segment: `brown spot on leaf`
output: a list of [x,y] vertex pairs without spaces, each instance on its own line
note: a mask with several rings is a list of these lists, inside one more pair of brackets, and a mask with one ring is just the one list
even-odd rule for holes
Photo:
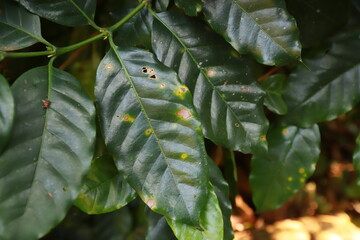
[[175,114],[180,117],[185,120],[186,120],[192,117],[191,113],[187,110],[186,109],[182,109]]
[[146,201],[146,205],[151,209],[153,209],[155,206],[155,200],[151,198]]
[[51,104],[51,101],[49,99],[46,99],[42,100],[42,107],[45,109],[49,108]]

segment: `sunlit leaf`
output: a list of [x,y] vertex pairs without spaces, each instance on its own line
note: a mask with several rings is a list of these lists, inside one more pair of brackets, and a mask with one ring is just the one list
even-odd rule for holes
[[51,0],[14,0],[21,3],[25,8],[34,13],[42,17],[50,20],[62,25],[71,26],[76,26],[88,24],[94,18],[96,6],[96,0],[59,0],[55,1]]
[[258,212],[275,209],[279,207],[302,187],[305,183],[308,177],[312,175],[315,169],[315,165],[319,156],[320,150],[320,134],[317,124],[309,128],[301,128],[294,126],[284,126],[280,125],[270,129],[268,134],[269,150],[267,157],[253,155],[250,178],[250,183],[253,195],[253,200],[256,206]]
[[293,71],[284,92],[284,99],[288,106],[289,112],[287,116],[287,120],[300,126],[308,127],[317,122],[322,121],[329,121],[350,110],[360,99],[360,42],[359,40],[360,30],[353,29],[350,31],[339,35],[333,38],[330,47],[325,51],[317,52],[315,55],[305,58],[304,61],[311,71],[300,66]]
[[81,179],[90,166],[93,153],[93,147],[95,136],[94,106],[76,79],[69,74],[49,66],[32,69],[20,76],[11,87],[15,101],[15,119],[12,133],[6,150],[0,158],[0,236],[6,239],[38,239],[63,219],[68,209],[76,198],[81,184]]
[[40,20],[39,17],[30,13],[20,5],[13,1],[7,0],[0,0],[0,50],[8,51],[15,50],[27,47],[39,41],[43,41],[41,34]]
[[149,52],[133,48],[128,48],[120,50],[113,45],[98,67],[95,95],[99,106],[101,124],[106,144],[110,153],[114,156],[117,167],[124,175],[129,184],[134,188],[145,203],[153,210],[170,218],[193,225],[198,225],[199,218],[202,207],[206,204],[208,183],[208,172],[206,160],[207,156],[205,151],[199,119],[192,105],[191,95],[187,87],[180,83],[175,72],[162,64]]
[[299,39],[299,32],[294,18],[287,12],[284,0],[205,0],[203,11],[206,19],[215,31],[222,35],[239,52],[252,55],[255,59],[261,63],[269,65],[286,65],[301,59],[301,45]]
[[6,79],[0,74],[0,155],[9,138],[11,129],[13,124],[14,116],[14,100],[8,83]]
[[223,240],[223,223],[222,214],[220,209],[218,200],[214,190],[210,185],[209,198],[205,207],[205,208],[200,217],[200,229],[181,223],[178,221],[172,220],[168,218],[166,219],[173,231],[178,240]]
[[263,112],[262,97],[264,93],[259,87],[250,69],[251,63],[247,59],[237,56],[235,51],[217,35],[211,32],[201,23],[194,19],[172,12],[165,12],[157,15],[154,12],[153,32],[152,37],[153,49],[160,61],[176,70],[183,83],[188,86],[193,96],[193,102],[201,118],[204,135],[215,143],[231,149],[248,153],[256,150],[263,151],[267,146],[265,137],[268,124]]
[[117,169],[111,156],[105,155],[104,156],[96,158],[92,163],[90,170],[85,177],[85,181],[83,186],[75,203],[80,209],[89,214],[98,214],[113,211],[121,208],[134,199],[136,196],[135,192],[124,179]]

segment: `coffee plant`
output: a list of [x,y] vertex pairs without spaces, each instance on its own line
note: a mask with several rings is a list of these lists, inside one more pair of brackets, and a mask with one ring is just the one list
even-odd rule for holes
[[[88,214],[101,214],[115,211],[124,213],[128,205],[135,201],[142,202],[147,224],[146,239],[234,239],[230,222],[231,208],[228,183],[236,182],[233,150],[252,155],[250,184],[257,213],[277,208],[302,188],[313,173],[320,153],[320,134],[318,123],[332,120],[354,108],[360,100],[360,3],[356,0],[157,0],[151,1],[117,0],[0,0],[0,149],[0,239],[9,240],[40,239],[64,219],[72,204]],[[208,155],[204,143],[206,139],[221,147],[229,156],[224,168],[231,169],[224,174]],[[354,168],[360,172],[360,135],[354,154]],[[103,231],[110,227],[105,225]]]

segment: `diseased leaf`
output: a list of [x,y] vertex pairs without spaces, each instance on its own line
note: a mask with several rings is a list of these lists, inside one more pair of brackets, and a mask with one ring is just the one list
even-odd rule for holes
[[177,239],[173,233],[172,230],[168,224],[165,217],[152,211],[148,211],[148,220],[149,224],[147,233],[146,238],[146,240],[177,240]]
[[279,207],[303,186],[308,178],[313,174],[320,151],[320,134],[317,124],[309,128],[301,128],[294,126],[280,126],[270,128],[268,135],[269,148],[268,157],[254,155],[252,161],[250,180],[250,184],[253,194],[253,200],[256,206],[257,212],[275,209]]
[[201,0],[175,0],[175,5],[182,9],[183,9],[186,14],[190,16],[196,16],[198,12],[200,12],[203,6],[203,1]]
[[294,16],[301,34],[300,35],[301,42],[303,47],[308,47],[320,45],[322,41],[326,39],[332,35],[343,26],[347,24],[349,13],[349,0],[305,0],[307,1],[299,0],[286,0],[286,4],[290,13]]
[[41,32],[40,21],[39,17],[30,13],[20,5],[13,1],[7,0],[0,0],[0,50],[6,51],[10,51],[19,49],[27,47],[39,41],[44,41],[41,36]]
[[291,73],[287,86],[284,91],[284,99],[288,106],[289,110],[287,117],[288,122],[296,124],[300,126],[307,127],[319,121],[329,121],[346,112],[353,108],[360,100],[360,42],[359,40],[360,30],[352,30],[339,35],[332,39],[332,43],[329,49],[325,51],[319,52],[313,56],[307,57],[304,61],[311,71],[300,66]]
[[91,101],[87,96],[76,79],[67,73],[51,67],[44,66],[32,69],[20,76],[12,86],[15,103],[15,118],[13,130],[6,150],[0,157],[0,237],[7,239],[38,239],[64,218],[68,209],[76,198],[81,184],[81,179],[88,169],[92,158],[95,135],[95,110]]
[[299,32],[294,18],[287,12],[284,0],[205,0],[203,11],[206,19],[214,30],[220,34],[240,53],[249,54],[255,58],[258,62],[268,65],[288,65],[289,63],[301,60],[301,45],[299,39]]
[[14,116],[14,100],[8,83],[6,79],[0,74],[0,155],[2,151],[8,140],[10,136],[10,132],[13,124]]
[[94,159],[92,164],[90,170],[85,177],[85,181],[75,203],[75,205],[88,214],[99,214],[113,211],[121,208],[131,201],[136,198],[136,193],[124,179],[122,174],[120,174],[115,165],[112,157],[105,155]]
[[209,197],[205,208],[202,212],[200,220],[200,229],[182,223],[178,221],[173,220],[166,218],[167,221],[174,233],[178,240],[190,240],[188,239],[197,240],[223,240],[223,222],[222,215],[217,197],[213,188],[210,183]]
[[353,156],[353,164],[355,169],[357,173],[357,185],[359,185],[360,187],[360,135],[359,135],[356,140],[356,147]]
[[21,3],[25,8],[34,13],[42,17],[55,22],[62,25],[71,26],[76,26],[88,24],[94,19],[95,12],[96,6],[96,0],[59,0],[55,1],[51,0],[14,0]]
[[251,63],[246,59],[238,56],[231,56],[238,54],[219,37],[205,28],[203,24],[191,18],[172,12],[165,12],[157,15],[153,13],[155,17],[153,24],[152,42],[154,51],[160,61],[176,70],[183,83],[188,86],[193,96],[193,103],[201,118],[204,136],[216,143],[231,149],[247,153],[255,151],[265,151],[267,146],[265,137],[268,124],[266,117],[264,116],[262,98],[264,94],[250,70]]
[[234,239],[234,236],[231,223],[230,221],[230,217],[232,212],[232,207],[231,203],[229,199],[229,188],[228,184],[225,180],[220,170],[217,166],[212,159],[208,158],[208,162],[210,175],[210,181],[212,184],[217,197],[222,214],[223,222],[224,229],[223,230],[224,234],[221,239],[224,240],[230,240]]
[[286,76],[282,74],[276,74],[270,76],[264,80],[261,84],[263,88],[266,92],[267,94],[265,98],[264,105],[271,111],[277,114],[282,115],[286,114],[288,110],[287,106],[282,97],[282,93],[284,90],[285,86]]
[[104,58],[98,68],[95,95],[99,106],[101,125],[109,152],[114,156],[117,167],[124,175],[129,184],[134,188],[142,199],[151,209],[168,217],[192,225],[198,225],[201,209],[207,203],[208,173],[205,149],[199,121],[191,102],[191,95],[187,87],[181,84],[175,72],[161,64],[152,54],[146,51],[132,48],[125,48],[121,51],[113,45],[111,49]]

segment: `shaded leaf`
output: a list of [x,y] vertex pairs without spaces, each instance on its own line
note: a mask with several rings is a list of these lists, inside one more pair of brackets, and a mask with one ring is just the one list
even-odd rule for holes
[[171,0],[155,0],[154,6],[155,10],[160,12],[162,11],[166,11],[169,5],[170,1]]
[[357,177],[357,185],[359,185],[360,187],[360,135],[359,135],[356,140],[356,147],[354,151],[353,158],[353,164],[358,176]]
[[223,235],[222,240],[230,240],[234,239],[234,233],[233,235],[232,225],[230,221],[230,217],[232,212],[232,207],[231,203],[229,199],[229,188],[228,184],[225,180],[220,170],[213,160],[209,158],[208,157],[208,161],[210,176],[210,181],[212,184],[217,197],[222,214],[223,222],[224,229],[223,230],[224,234]]
[[136,193],[124,179],[122,174],[120,174],[115,165],[112,157],[105,155],[93,160],[90,170],[85,177],[84,184],[81,189],[75,204],[78,207],[83,211],[89,214],[98,214],[113,211],[121,208],[126,205],[131,201],[136,198]]
[[347,23],[349,12],[349,0],[305,0],[307,1],[299,0],[286,0],[288,10],[295,18],[301,34],[300,35],[301,42],[304,48],[319,45],[321,42],[329,37]]
[[301,59],[301,45],[299,39],[299,32],[296,25],[295,19],[287,12],[284,0],[206,0],[203,11],[206,19],[215,31],[222,35],[235,49],[241,53],[249,54],[255,58],[258,62],[268,65],[286,65]]
[[223,167],[223,171],[224,177],[229,186],[229,196],[231,200],[231,202],[235,202],[235,196],[238,195],[238,182],[236,161],[234,151],[224,148],[222,148],[223,154],[223,160],[224,162]]
[[93,153],[93,147],[95,136],[94,106],[74,77],[67,73],[51,67],[43,67],[32,69],[20,76],[12,86],[15,103],[15,119],[12,134],[6,150],[0,158],[0,236],[6,239],[38,239],[63,219],[72,202],[77,196],[81,183],[81,179],[90,166]]
[[320,151],[319,147],[320,143],[320,134],[317,124],[309,128],[301,128],[294,126],[283,126],[279,125],[270,129],[268,133],[269,151],[266,158],[253,155],[250,178],[250,184],[253,194],[253,200],[256,206],[258,212],[275,209],[279,207],[302,187],[305,183],[308,177],[312,175],[315,169],[315,165],[319,156]]
[[164,12],[154,16],[152,39],[153,49],[160,61],[176,70],[183,83],[188,86],[193,95],[193,102],[201,118],[204,135],[215,143],[231,149],[248,153],[257,150],[262,151],[266,149],[267,144],[265,138],[268,122],[263,113],[262,100],[263,93],[250,70],[250,63],[247,59],[236,56],[236,52],[219,37],[205,28],[203,24],[191,18],[172,12]]
[[1,153],[8,140],[10,136],[10,132],[13,124],[14,116],[14,99],[11,90],[7,81],[0,73],[0,153]]
[[222,214],[220,209],[218,200],[214,190],[212,186],[210,185],[209,197],[205,208],[202,212],[200,220],[200,229],[195,228],[195,227],[184,224],[177,221],[166,218],[168,223],[172,229],[177,239],[182,240],[190,240],[188,239],[197,240],[223,240],[223,225]]
[[39,41],[44,41],[41,36],[41,30],[40,21],[39,17],[30,13],[20,5],[13,1],[5,0],[1,0],[0,3],[0,50],[9,51],[15,50],[27,47]]
[[175,240],[177,239],[173,233],[172,230],[168,224],[165,217],[152,211],[148,211],[148,220],[149,224],[147,233],[146,238],[146,240]]
[[94,18],[96,6],[96,0],[59,0],[55,1],[51,0],[14,0],[21,3],[24,7],[30,11],[42,17],[55,22],[62,25],[71,26],[76,26],[88,24]]
[[198,12],[200,12],[203,6],[203,1],[201,0],[175,0],[175,5],[182,9],[183,9],[186,14],[190,16],[196,16]]
[[267,94],[265,98],[264,105],[271,111],[277,114],[282,115],[286,114],[288,110],[287,106],[282,97],[282,93],[285,87],[286,76],[282,74],[276,74],[270,76],[262,81],[261,85],[266,92]]
[[288,81],[283,97],[289,108],[289,112],[287,116],[287,120],[300,126],[307,127],[319,121],[329,121],[346,112],[353,108],[353,106],[359,102],[360,98],[360,40],[359,42],[360,29],[346,32],[332,39],[332,44],[328,50],[319,52],[312,56],[307,57],[304,61],[311,71],[300,66],[292,72]]
[[208,173],[205,149],[201,132],[200,123],[191,103],[191,95],[186,87],[180,83],[175,72],[161,64],[152,54],[146,51],[132,48],[127,48],[121,51],[113,45],[111,49],[104,58],[98,68],[95,95],[99,106],[101,123],[108,151],[115,157],[116,166],[123,172],[127,181],[137,192],[142,199],[151,209],[168,217],[193,225],[197,225],[201,210],[207,200]]

